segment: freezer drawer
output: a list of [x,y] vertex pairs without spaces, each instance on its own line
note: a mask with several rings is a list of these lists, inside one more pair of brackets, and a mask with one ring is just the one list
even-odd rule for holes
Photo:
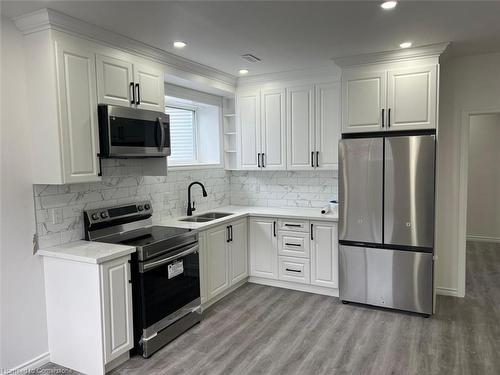
[[339,272],[340,300],[349,301],[427,314],[432,314],[433,289],[432,285],[433,256],[429,253],[382,249],[340,245],[340,266]]

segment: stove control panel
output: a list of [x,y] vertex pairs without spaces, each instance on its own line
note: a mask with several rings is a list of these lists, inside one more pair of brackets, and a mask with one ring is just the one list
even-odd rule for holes
[[108,208],[91,209],[93,210],[84,211],[84,216],[85,222],[89,224],[89,225],[116,220],[124,219],[136,216],[145,216],[150,217],[153,212],[152,206],[150,201],[144,201],[136,203],[110,207]]

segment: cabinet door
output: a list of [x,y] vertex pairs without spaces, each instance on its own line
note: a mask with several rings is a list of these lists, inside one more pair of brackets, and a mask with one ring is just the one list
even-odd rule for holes
[[378,131],[382,130],[382,120],[383,122],[382,109],[386,109],[386,76],[385,71],[364,71],[362,72],[349,72],[343,75],[342,82],[342,132],[346,133],[361,132]]
[[245,279],[248,275],[248,247],[247,224],[247,220],[243,219],[230,224],[232,227],[232,240],[229,247],[231,263],[230,272],[230,281],[231,285]]
[[437,65],[431,65],[404,69],[392,70],[388,71],[388,102],[387,106],[390,111],[390,119],[388,114],[388,126],[387,130],[404,130],[436,128],[437,86]]
[[262,104],[261,107],[262,116],[261,129],[262,158],[263,168],[270,170],[286,170],[286,162],[285,115],[285,91],[280,89],[274,90],[269,89],[267,90],[262,90],[261,97]]
[[251,218],[250,221],[250,275],[252,276],[276,279],[278,278],[278,258],[276,230],[276,219],[268,218]]
[[56,65],[58,81],[60,119],[62,152],[62,161],[64,173],[64,183],[99,181],[99,163],[97,155],[99,151],[98,132],[95,55],[85,43],[75,40],[71,42],[61,41],[55,41],[56,51]]
[[337,227],[336,223],[317,221],[312,223],[311,258],[311,284],[325,287],[338,288],[338,242]]
[[287,168],[290,170],[309,170],[314,169],[312,152],[314,151],[314,90],[312,85],[287,88]]
[[133,76],[133,72],[132,63],[115,58],[102,55],[96,55],[97,84],[98,103],[122,106],[130,106],[134,104],[133,99]]
[[207,299],[209,300],[228,288],[230,284],[229,277],[229,268],[228,237],[228,232],[226,224],[208,230],[206,233],[206,250],[207,288]]
[[161,70],[154,67],[143,64],[134,64],[134,77],[136,101],[138,100],[141,103],[136,107],[138,108],[146,109],[165,112],[164,77],[164,72]]
[[316,155],[315,164],[317,169],[338,169],[338,144],[341,134],[341,119],[340,96],[340,82],[334,82],[316,86],[316,93],[315,97],[316,105],[316,127],[315,142],[317,154]]
[[108,363],[129,350],[133,347],[133,326],[132,303],[132,293],[130,279],[130,266],[129,262],[130,256],[126,256],[121,258],[100,264],[101,280],[101,287],[102,309],[104,329],[104,345],[105,363]]
[[239,135],[238,149],[239,153],[239,167],[242,169],[258,170],[261,162],[258,159],[258,154],[261,153],[261,137],[260,114],[260,95],[258,91],[241,93],[237,97],[236,107]]

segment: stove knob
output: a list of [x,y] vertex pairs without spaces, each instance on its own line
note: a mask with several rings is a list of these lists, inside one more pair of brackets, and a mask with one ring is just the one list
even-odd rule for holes
[[108,217],[107,212],[104,211],[100,213],[101,218],[105,219],[106,218]]
[[149,210],[151,208],[150,204],[145,204],[144,206],[145,210]]
[[99,218],[98,214],[96,213],[95,213],[91,215],[92,220],[98,220]]
[[145,208],[141,205],[140,205],[136,208],[138,208],[138,211],[143,211],[144,209]]

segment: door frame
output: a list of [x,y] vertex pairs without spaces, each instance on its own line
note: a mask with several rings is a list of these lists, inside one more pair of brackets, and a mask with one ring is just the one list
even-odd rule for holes
[[468,178],[470,127],[470,117],[478,115],[484,115],[498,113],[500,114],[500,108],[488,108],[483,110],[464,110],[461,112],[460,135],[459,156],[460,160],[459,169],[459,184],[458,215],[457,247],[458,249],[458,288],[457,293],[459,297],[465,297],[466,281],[466,253],[467,231],[467,220]]

